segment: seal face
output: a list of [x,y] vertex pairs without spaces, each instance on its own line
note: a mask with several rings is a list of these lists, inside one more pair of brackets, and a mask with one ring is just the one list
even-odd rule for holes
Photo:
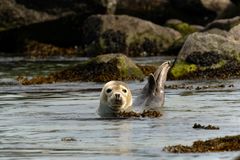
[[119,81],[111,81],[107,83],[106,83],[102,89],[100,97],[100,103],[99,107],[97,111],[100,116],[103,117],[116,117],[116,113],[117,113],[124,111],[128,111],[127,112],[132,110],[132,95],[130,90],[126,83]]

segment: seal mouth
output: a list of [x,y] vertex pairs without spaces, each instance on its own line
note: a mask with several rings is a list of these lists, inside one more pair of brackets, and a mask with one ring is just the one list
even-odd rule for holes
[[116,105],[120,105],[120,107],[123,103],[121,99],[115,99],[114,104]]
[[111,105],[110,107],[113,111],[117,111],[116,112],[121,110],[123,103],[123,101],[118,99],[115,99]]

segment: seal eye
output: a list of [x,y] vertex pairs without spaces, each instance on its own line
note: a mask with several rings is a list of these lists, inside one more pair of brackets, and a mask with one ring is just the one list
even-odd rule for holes
[[126,89],[122,89],[123,92],[126,93],[127,93],[127,90]]
[[111,89],[107,89],[106,92],[109,93],[113,90]]

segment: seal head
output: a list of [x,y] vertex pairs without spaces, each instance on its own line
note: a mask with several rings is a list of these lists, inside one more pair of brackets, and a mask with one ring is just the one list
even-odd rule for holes
[[160,111],[164,103],[165,95],[165,93],[164,88],[167,77],[167,74],[172,64],[170,61],[166,61],[168,62],[165,62],[160,66],[158,68],[155,72],[154,74],[150,74],[148,78],[148,82],[147,83],[142,90],[139,96],[135,99],[134,104],[134,106],[142,108],[140,109],[143,110],[147,110]]
[[119,81],[111,81],[107,83],[106,83],[102,89],[100,96],[100,104],[98,109],[97,112],[101,117],[116,117],[116,114],[123,111],[128,112],[132,110],[132,95],[130,90],[126,83]]

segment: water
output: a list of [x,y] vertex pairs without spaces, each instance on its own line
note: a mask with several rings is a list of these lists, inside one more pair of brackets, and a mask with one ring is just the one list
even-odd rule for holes
[[[70,60],[62,62],[56,61],[32,61],[20,59],[5,59],[0,62],[1,66],[0,73],[0,159],[15,160],[15,159],[32,160],[50,160],[57,159],[61,160],[88,159],[98,159],[102,160],[111,159],[159,159],[166,160],[170,159],[177,160],[201,160],[205,159],[218,160],[230,160],[239,155],[240,152],[198,153],[194,154],[175,154],[162,151],[164,146],[180,144],[191,145],[194,140],[202,140],[229,135],[236,135],[240,134],[240,101],[239,97],[240,93],[240,80],[216,81],[196,82],[192,81],[186,82],[177,81],[166,82],[169,84],[177,84],[186,83],[194,86],[201,85],[211,85],[226,84],[225,88],[202,90],[166,89],[166,99],[163,116],[159,118],[125,119],[114,119],[108,120],[99,118],[96,111],[99,101],[100,88],[104,85],[101,83],[84,83],[80,82],[72,83],[61,83],[42,85],[22,86],[15,81],[16,76],[23,74],[32,76],[38,73],[46,74],[50,71],[57,70],[78,63],[81,59],[74,61]],[[192,127],[195,122],[204,125],[212,124],[220,127],[220,130],[194,130]],[[137,82],[129,81],[129,85],[132,90],[134,95],[137,95],[146,82]],[[75,141],[63,141],[62,139],[68,137],[75,138]],[[228,87],[229,84],[234,84],[233,88]],[[139,62],[143,59],[135,59]]]

